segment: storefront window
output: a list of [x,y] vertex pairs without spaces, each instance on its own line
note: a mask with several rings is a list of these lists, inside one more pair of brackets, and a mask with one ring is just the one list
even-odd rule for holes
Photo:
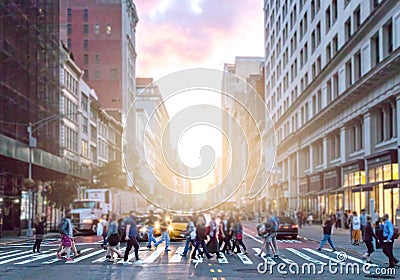
[[398,163],[394,163],[393,165],[392,163],[392,170],[393,180],[398,180],[399,178],[398,167]]
[[368,207],[366,202],[368,197],[368,193],[369,193],[368,191],[364,191],[360,193],[360,199],[361,205],[360,210],[363,209],[367,209]]
[[385,189],[384,192],[384,212],[381,214],[389,214],[389,218],[392,222],[392,204],[391,193],[391,189]]
[[393,191],[393,201],[394,211],[395,213],[397,208],[398,210],[400,207],[399,193],[399,189],[398,188],[394,188]]
[[380,167],[376,167],[376,179],[378,182],[382,182],[383,180],[383,170],[382,166],[378,166]]
[[371,183],[376,182],[375,175],[375,169],[373,168],[369,168],[369,182]]
[[379,184],[378,191],[379,197],[378,202],[379,200],[379,213],[378,213],[380,216],[383,215],[384,211],[383,190],[383,184]]
[[383,169],[384,181],[388,181],[392,179],[392,174],[391,170],[392,166],[391,164],[387,164],[383,166]]
[[346,187],[349,186],[349,174],[344,174],[344,185],[342,185]]
[[354,192],[353,194],[353,198],[354,204],[353,211],[357,211],[358,215],[360,212],[360,192]]

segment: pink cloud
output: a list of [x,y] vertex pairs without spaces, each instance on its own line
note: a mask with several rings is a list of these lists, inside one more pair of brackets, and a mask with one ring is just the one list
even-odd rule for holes
[[[139,20],[137,27],[136,39],[138,56],[137,61],[137,76],[154,76],[158,77],[180,69],[199,66],[213,66],[218,69],[225,62],[233,62],[234,56],[238,55],[263,55],[262,48],[263,36],[262,25],[263,19],[262,5],[259,1],[249,0],[204,0],[200,2],[201,14],[192,10],[190,1],[170,0],[168,5],[159,10],[161,1],[151,0],[137,0],[136,5],[138,10]],[[248,53],[257,48],[257,53]]]

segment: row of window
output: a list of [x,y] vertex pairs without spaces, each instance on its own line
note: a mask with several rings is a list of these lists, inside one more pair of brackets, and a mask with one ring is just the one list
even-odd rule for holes
[[[95,64],[99,64],[100,62],[100,56],[99,54],[95,54],[94,56],[94,60]],[[89,64],[89,56],[88,54],[84,54],[84,59],[83,59],[85,64]]]
[[[88,35],[89,33],[89,24],[85,23],[82,25],[83,29],[83,33],[84,35]],[[94,27],[94,33],[95,35],[99,35],[101,32],[100,24],[95,24]],[[106,24],[105,29],[105,34],[110,35],[112,30],[112,28],[110,24]],[[67,26],[67,33],[68,35],[72,34],[73,30],[72,29],[72,24],[68,23]]]
[[[109,80],[114,81],[115,81],[119,80],[120,76],[119,78],[120,71],[118,69],[114,68],[109,70]],[[97,81],[102,79],[101,73],[99,70],[95,70],[94,73],[93,79]],[[83,75],[85,80],[89,80],[89,70],[87,69],[84,70],[84,75]]]
[[[309,149],[312,148],[313,161],[313,167],[317,167],[323,164],[324,156],[327,156],[327,162],[331,162],[339,159],[341,155],[341,145],[344,143],[348,147],[347,152],[350,154],[362,151],[364,149],[366,140],[364,136],[365,130],[363,117],[360,117],[353,120],[345,125],[345,135],[342,143],[341,138],[341,132],[337,130],[334,131],[329,134],[326,139],[326,146],[327,154],[324,155],[323,140],[321,139],[314,142],[311,146],[304,149],[303,152],[305,155],[305,170],[310,169],[310,163],[311,161]],[[379,144],[396,138],[397,121],[396,114],[396,107],[394,101],[390,101],[381,104],[372,110],[371,119],[371,125],[369,129],[371,132],[373,144]],[[280,141],[284,130],[290,131],[290,123],[284,124],[284,129],[277,132],[278,141]],[[296,121],[292,120],[292,124]]]
[[67,71],[64,70],[63,72],[64,74],[64,86],[72,93],[76,95],[78,94],[78,80]]
[[[86,8],[82,10],[82,13],[83,19],[87,21],[89,17],[89,12],[87,8]],[[71,8],[67,8],[67,17],[68,21],[71,21],[72,19],[72,10]]]

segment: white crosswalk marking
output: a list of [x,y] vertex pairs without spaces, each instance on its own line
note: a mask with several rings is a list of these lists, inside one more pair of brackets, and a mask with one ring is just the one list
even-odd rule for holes
[[[263,252],[262,252],[261,256],[266,262],[267,260],[267,263],[272,265],[273,263],[273,265],[277,264],[271,257],[267,257],[265,253]],[[258,254],[260,254],[261,250],[260,248],[253,248],[254,251]]]
[[21,251],[19,250],[15,250],[11,251],[2,253],[0,253],[0,256],[7,255],[17,252]]
[[100,249],[100,250],[92,252],[88,254],[86,254],[76,258],[73,262],[69,262],[71,263],[75,263],[80,262],[80,261],[99,254],[104,253],[104,249]]
[[317,264],[326,265],[326,263],[320,261],[308,256],[301,252],[295,249],[291,248],[285,248],[289,251],[306,260]]
[[[57,258],[41,263],[44,264],[51,264],[59,261],[59,259]],[[82,249],[81,252],[82,253],[84,253],[93,249],[94,248],[84,248],[86,249]]]
[[23,256],[21,256],[5,260],[0,262],[0,264],[3,264],[11,262],[17,260],[31,257],[37,255],[37,253],[27,252],[24,253],[28,253],[27,255]]
[[253,263],[250,258],[249,258],[245,255],[241,253],[237,253],[237,255],[241,260],[243,263],[244,264],[253,264]]
[[[101,263],[107,260],[106,256],[104,256],[100,258],[93,261],[91,262],[94,263]],[[125,250],[125,248],[123,248],[118,251],[123,255]],[[111,253],[115,255],[117,254],[113,253]]]
[[184,247],[179,247],[175,252],[175,254],[167,261],[170,263],[177,263],[181,262],[182,256],[179,254],[182,254],[184,250]]
[[148,257],[144,260],[144,263],[153,263],[161,254],[165,249],[165,247],[160,247],[155,251]]
[[221,252],[219,253],[220,255],[222,257],[217,259],[220,264],[224,264],[229,263],[225,255],[223,255],[225,254]]
[[277,243],[302,243],[301,241],[293,239],[294,240],[283,239],[279,239],[278,238]]
[[335,258],[332,258],[326,255],[314,250],[310,248],[303,248],[303,250],[305,250],[309,252],[325,259],[326,259],[330,260],[334,262],[340,263],[342,262]]
[[[347,255],[346,254],[347,258],[347,259],[355,261],[362,264],[366,264],[366,262],[360,259]],[[378,265],[374,264],[367,264],[374,267],[378,267]],[[343,252],[341,252],[335,251],[337,252],[332,252],[337,255],[341,253]],[[325,248],[323,248],[323,250],[327,251],[331,251],[329,249]]]
[[37,255],[35,256],[31,259],[20,262],[14,263],[17,264],[24,264],[29,263],[42,259],[54,256],[56,255],[56,252],[53,252],[53,253]]
[[[0,259],[6,259],[6,258],[18,256],[23,255],[29,253],[33,253],[30,251],[23,251],[23,252],[12,254],[11,254],[0,256]],[[16,251],[18,251],[17,249]]]

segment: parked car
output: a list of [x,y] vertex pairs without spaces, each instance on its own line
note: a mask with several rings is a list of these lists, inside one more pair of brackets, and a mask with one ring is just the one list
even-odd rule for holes
[[278,230],[277,237],[287,236],[291,236],[293,240],[294,239],[297,239],[298,231],[298,227],[296,223],[289,217],[283,216],[279,217],[277,217],[279,221],[279,226]]

